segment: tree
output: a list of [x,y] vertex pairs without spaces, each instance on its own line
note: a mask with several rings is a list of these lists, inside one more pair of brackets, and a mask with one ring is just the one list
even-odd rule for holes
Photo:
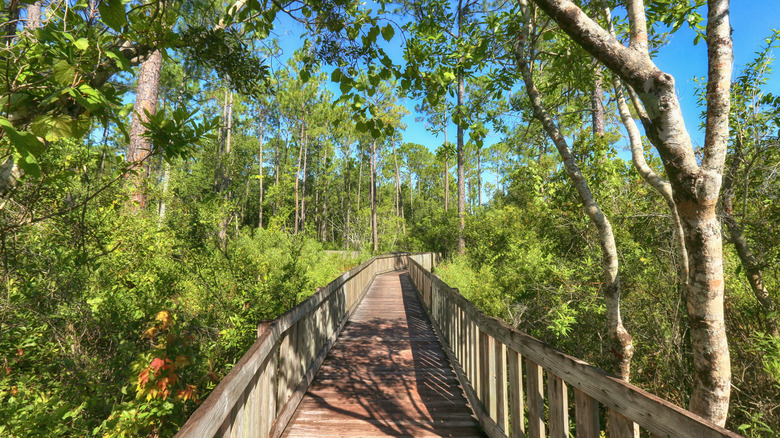
[[705,144],[700,165],[697,159],[681,113],[674,86],[674,78],[656,67],[648,53],[647,21],[643,1],[631,0],[626,3],[631,30],[629,47],[624,46],[569,0],[534,0],[572,39],[633,88],[639,90],[639,95],[650,116],[645,125],[647,135],[660,154],[675,195],[675,204],[682,221],[689,263],[689,273],[686,298],[694,357],[694,386],[689,405],[691,411],[720,425],[725,424],[728,409],[731,376],[728,346],[725,329],[723,304],[724,284],[720,222],[715,211],[720,192],[728,137],[729,97],[732,51],[727,0],[709,0],[708,5],[706,36],[709,65],[706,99],[707,103]]
[[535,118],[540,122],[558,150],[565,169],[584,207],[586,213],[598,231],[602,255],[602,267],[604,275],[603,294],[605,298],[607,311],[606,315],[611,343],[610,350],[614,364],[614,372],[619,378],[628,381],[630,376],[630,363],[634,350],[632,337],[624,327],[620,312],[620,299],[621,289],[617,249],[611,223],[594,198],[586,179],[585,179],[565,138],[545,107],[541,95],[536,86],[531,66],[535,60],[534,50],[525,44],[536,39],[535,31],[532,26],[531,13],[526,2],[521,0],[521,12],[523,21],[522,34],[518,36],[514,47],[517,64],[522,76]]

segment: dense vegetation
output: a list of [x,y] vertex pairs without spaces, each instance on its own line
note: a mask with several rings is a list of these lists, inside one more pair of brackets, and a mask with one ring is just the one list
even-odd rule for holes
[[[573,26],[544,15],[557,1],[513,2],[381,2],[372,10],[353,2],[219,2],[180,0],[155,1],[15,1],[3,6],[3,75],[0,120],[0,258],[3,292],[0,307],[0,436],[171,436],[255,339],[257,323],[276,317],[373,251],[439,251],[450,258],[437,272],[484,311],[680,405],[689,406],[701,380],[689,299],[695,297],[701,253],[687,212],[699,208],[667,154],[650,91],[634,93],[632,80],[605,54],[581,49]],[[766,43],[737,75],[725,103],[703,85],[699,95],[708,132],[721,132],[724,164],[703,170],[701,193],[717,186],[716,203],[708,203],[711,235],[722,248],[723,281],[704,292],[723,297],[732,389],[727,427],[753,437],[780,434],[780,343],[777,312],[780,269],[779,99],[767,91],[777,33],[768,32]],[[683,1],[654,1],[646,10],[647,41],[636,41],[639,18],[611,2],[579,1],[578,6],[634,49],[651,52],[682,26],[691,26],[706,41],[700,5]],[[446,141],[422,146],[407,136],[401,118],[410,113]],[[712,158],[714,139],[700,149],[679,149],[692,168]],[[308,35],[294,52],[285,52],[284,28]],[[360,258],[326,255],[325,249],[362,251]],[[703,264],[718,267],[718,254]]]

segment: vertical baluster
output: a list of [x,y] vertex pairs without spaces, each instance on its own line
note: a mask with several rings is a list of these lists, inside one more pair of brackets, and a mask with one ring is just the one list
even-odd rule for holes
[[244,436],[245,430],[244,426],[246,402],[246,392],[244,391],[238,399],[234,408],[236,413],[233,422],[231,433],[231,438],[243,438]]
[[577,438],[600,438],[598,402],[580,390],[575,388],[574,390],[575,396],[575,414],[576,434]]
[[558,377],[548,372],[548,398],[550,438],[569,438],[568,400],[568,394],[566,385],[564,381]]
[[250,437],[257,437],[257,424],[258,420],[257,413],[257,393],[256,388],[258,384],[259,378],[263,370],[259,369],[248,385],[246,390],[247,398],[247,406],[245,410],[245,436]]
[[496,422],[505,434],[508,434],[509,428],[508,402],[507,391],[507,347],[501,342],[494,338],[494,345],[496,362],[495,363],[496,387]]
[[498,366],[498,358],[496,348],[497,341],[490,336],[486,336],[484,345],[487,355],[486,365],[487,371],[484,373],[487,377],[487,391],[488,399],[487,406],[489,406],[489,416],[498,424]]
[[638,426],[636,425],[630,420],[618,412],[610,409],[607,412],[607,429],[611,437],[616,438],[633,438],[638,436]]
[[269,434],[273,423],[276,417],[276,407],[277,361],[278,354],[276,348],[269,359],[264,371],[260,379],[259,387],[262,400],[259,407],[259,427],[258,436],[261,438],[266,438]]
[[478,360],[479,367],[478,380],[478,392],[486,413],[490,413],[490,388],[491,384],[490,380],[490,349],[489,339],[488,335],[478,328]]
[[280,351],[279,379],[277,399],[277,406],[280,408],[284,406],[289,396],[288,390],[291,377],[293,360],[292,355],[292,349],[291,342],[293,326],[288,329],[282,336]]
[[524,404],[523,395],[522,360],[522,356],[510,348],[508,351],[508,367],[510,395],[511,419],[511,438],[521,438],[525,436]]
[[471,359],[472,375],[472,380],[474,389],[477,397],[479,397],[478,374],[479,365],[478,364],[479,351],[478,346],[478,338],[477,327],[476,323],[472,319],[471,324],[471,329],[472,355]]
[[542,368],[538,365],[529,359],[526,359],[526,391],[528,411],[528,434],[529,438],[542,438],[545,436],[544,413],[544,404],[543,381]]

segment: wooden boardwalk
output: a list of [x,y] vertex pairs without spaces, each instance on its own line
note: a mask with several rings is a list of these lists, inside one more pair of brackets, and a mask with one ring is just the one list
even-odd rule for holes
[[371,437],[375,436],[446,437],[482,437],[482,432],[473,416],[453,371],[421,306],[407,271],[397,271],[378,276],[327,357],[284,433],[284,437]]

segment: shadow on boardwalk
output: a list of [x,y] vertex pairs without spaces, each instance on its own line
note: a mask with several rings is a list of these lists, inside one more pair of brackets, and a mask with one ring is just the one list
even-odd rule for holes
[[404,270],[378,276],[366,296],[325,361],[284,435],[289,437],[370,436],[454,437],[483,436],[469,408],[456,378],[421,306],[408,275]]

